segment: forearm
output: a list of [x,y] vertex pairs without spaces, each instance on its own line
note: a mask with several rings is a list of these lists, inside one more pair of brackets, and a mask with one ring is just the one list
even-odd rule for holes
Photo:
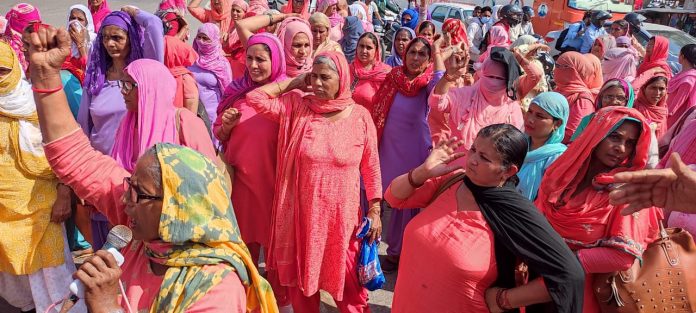
[[452,86],[454,86],[454,82],[449,81],[445,75],[444,79],[440,79],[433,90],[433,95],[443,96],[447,95],[447,94]]
[[262,28],[267,27],[277,22],[277,15],[271,15],[263,14],[245,18],[235,22],[235,27],[242,43],[244,47],[246,47],[248,39],[255,33]]
[[411,184],[408,177],[409,173],[404,174],[396,178],[392,181],[390,186],[392,195],[396,198],[401,199],[406,199],[413,195],[413,193],[417,190],[417,186],[422,186],[429,178],[422,168],[419,166],[412,171],[411,178],[415,186]]
[[276,98],[285,93],[295,88],[292,85],[293,79],[287,79],[287,80],[280,82],[271,83],[258,88],[261,91],[265,92],[271,98]]
[[189,9],[194,8],[198,8],[200,5],[202,1],[203,0],[192,0],[188,5],[188,7]]
[[[67,135],[79,127],[73,116],[68,104],[66,96],[62,88],[54,93],[33,92],[36,105],[39,121],[44,143],[51,142]],[[46,76],[41,76],[33,72],[32,75],[33,88],[40,90],[50,90],[62,86],[59,72]]]
[[189,110],[195,114],[197,114],[199,102],[197,98],[193,99],[185,99],[183,104],[185,108]]
[[509,289],[506,291],[506,297],[508,302],[512,308],[518,308],[540,303],[550,302],[552,300],[544,282],[542,278],[538,278],[524,285],[515,288]]

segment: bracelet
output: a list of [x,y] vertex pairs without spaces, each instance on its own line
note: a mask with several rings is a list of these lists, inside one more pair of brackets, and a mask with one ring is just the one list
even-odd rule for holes
[[282,94],[282,90],[278,82],[275,83],[278,89],[279,93],[279,95]]
[[423,184],[422,182],[420,185],[415,183],[415,182],[413,179],[413,173],[415,169],[416,168],[412,169],[408,172],[408,181],[411,186],[411,187],[415,188],[419,188],[424,185]]
[[54,93],[63,89],[63,86],[61,85],[55,88],[51,89],[39,89],[32,85],[32,91],[36,92],[34,93],[46,94],[50,94]]
[[272,14],[268,13],[265,14],[268,16],[269,20],[269,25],[273,25],[274,24],[272,16]]
[[508,289],[499,289],[496,294],[496,304],[501,310],[506,311],[511,310],[512,308],[507,297],[507,293]]

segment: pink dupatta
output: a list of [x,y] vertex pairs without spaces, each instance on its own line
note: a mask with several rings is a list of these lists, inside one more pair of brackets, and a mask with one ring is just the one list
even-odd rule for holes
[[103,0],[102,4],[95,10],[90,6],[89,8],[91,12],[94,24],[95,30],[98,33],[100,30],[101,24],[104,19],[111,11],[108,4],[107,0]]
[[[309,23],[302,19],[294,17],[287,18],[278,26],[277,35],[283,44],[287,69],[286,73],[288,77],[296,77],[310,71],[312,66],[312,42],[313,38]],[[293,55],[292,50],[292,43],[295,36],[300,33],[304,33],[309,39],[310,51],[304,60],[300,60]]]
[[176,81],[168,69],[160,62],[148,59],[135,60],[125,68],[125,72],[131,76],[137,84],[138,100],[138,112],[128,111],[124,117],[117,131],[113,149],[111,155],[115,160],[129,172],[133,172],[137,159],[149,148],[155,144],[163,142],[174,143],[179,143],[179,138],[176,128],[176,109],[173,104]]

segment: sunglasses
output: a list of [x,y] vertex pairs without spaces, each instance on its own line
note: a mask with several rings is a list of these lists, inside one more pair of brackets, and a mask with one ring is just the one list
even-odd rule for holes
[[163,200],[163,196],[155,196],[142,193],[135,189],[131,181],[130,177],[125,177],[123,183],[123,187],[125,191],[125,196],[127,200],[131,203],[138,203],[142,200]]

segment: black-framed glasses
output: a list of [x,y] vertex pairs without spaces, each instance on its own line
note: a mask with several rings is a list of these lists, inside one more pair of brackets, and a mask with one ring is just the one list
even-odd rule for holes
[[142,193],[135,189],[132,184],[130,177],[124,177],[123,185],[125,192],[126,199],[133,203],[139,203],[142,199],[149,200],[163,200],[163,196],[155,196]]
[[118,83],[118,85],[122,92],[126,94],[130,93],[133,88],[137,88],[138,86],[138,84],[134,82],[119,80]]

